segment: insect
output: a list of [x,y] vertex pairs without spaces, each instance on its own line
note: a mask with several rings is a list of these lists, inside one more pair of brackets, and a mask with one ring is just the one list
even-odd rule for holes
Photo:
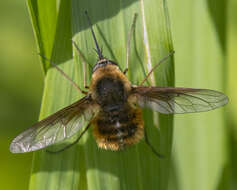
[[[95,41],[96,49],[99,59],[93,68],[92,73],[91,81],[88,92],[83,91],[78,87],[81,92],[85,94],[83,98],[69,106],[40,121],[27,130],[22,133],[13,140],[10,146],[11,153],[21,153],[35,151],[49,146],[71,137],[78,132],[79,136],[75,142],[63,148],[61,151],[77,143],[79,140],[92,125],[93,127],[93,134],[97,143],[100,148],[113,150],[116,151],[137,143],[145,136],[145,141],[158,156],[160,156],[149,143],[144,126],[144,122],[142,118],[142,108],[149,108],[153,110],[164,114],[187,113],[207,111],[215,109],[228,103],[228,97],[224,94],[217,91],[205,89],[181,88],[146,86],[142,86],[156,67],[151,70],[139,86],[133,85],[126,76],[127,69],[121,71],[117,63],[106,58],[102,54],[101,50],[98,45],[89,17],[86,13],[94,41]],[[158,65],[169,57],[173,55],[173,51],[170,54],[158,63]],[[57,66],[56,68],[65,75]],[[73,42],[76,47],[79,51],[77,45]]]

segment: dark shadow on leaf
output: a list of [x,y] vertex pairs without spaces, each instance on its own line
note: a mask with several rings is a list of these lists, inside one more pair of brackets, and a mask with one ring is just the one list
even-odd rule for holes
[[[80,1],[76,0],[67,1],[69,0],[61,0],[59,4],[58,18],[57,19],[55,38],[54,37],[53,47],[51,51],[51,56],[47,58],[52,60],[55,64],[59,64],[67,61],[72,58],[72,41],[73,36],[81,31],[88,29],[89,25],[87,20],[85,16],[85,11],[87,10],[91,18],[92,24],[93,25],[100,21],[108,19],[116,15],[123,9],[129,6],[138,0],[114,1],[102,0],[98,1],[88,0],[89,1],[84,0]],[[42,55],[47,56],[44,44],[46,42],[41,39],[40,33],[36,36],[38,37],[40,52]],[[44,61],[44,69],[46,73],[50,66],[50,64]],[[34,12],[34,16],[37,16],[38,7],[34,6],[33,8]],[[40,24],[36,22],[37,31],[41,31]],[[72,24],[76,21],[77,24]],[[91,50],[93,46],[91,43]],[[114,57],[112,53],[112,59]]]
[[224,1],[208,0],[207,3],[209,10],[210,15],[214,25],[216,29],[217,35],[222,49],[225,55],[226,55],[226,45],[227,40],[226,36],[227,28],[227,9],[228,1]]

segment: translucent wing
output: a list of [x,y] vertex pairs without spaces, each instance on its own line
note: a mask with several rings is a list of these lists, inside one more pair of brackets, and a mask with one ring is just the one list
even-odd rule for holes
[[228,97],[224,94],[220,92],[212,90],[204,89],[181,88],[161,87],[144,87],[138,86],[140,87],[134,87],[132,92],[132,96],[136,96],[137,104],[142,107],[147,107],[164,114],[183,113],[201,112],[210,110],[215,109],[224,105],[228,103]]
[[10,151],[13,153],[20,153],[29,152],[44,148],[50,145],[54,144],[72,136],[82,128],[86,126],[98,111],[98,107],[96,103],[92,100],[90,96],[85,96],[85,97],[69,106],[61,110],[41,121],[37,123],[30,128],[23,132],[13,140],[10,146]]

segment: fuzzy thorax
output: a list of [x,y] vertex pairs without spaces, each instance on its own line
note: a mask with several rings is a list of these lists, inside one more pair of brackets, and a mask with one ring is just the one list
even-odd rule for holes
[[123,86],[125,93],[129,93],[131,89],[131,84],[127,77],[121,71],[117,65],[106,65],[106,66],[99,68],[93,73],[91,81],[90,88],[89,90],[92,95],[92,97],[95,101],[98,98],[97,89],[96,90],[97,84],[102,79],[106,77],[106,78],[110,78],[114,80],[115,81],[122,81],[120,82],[124,85]]

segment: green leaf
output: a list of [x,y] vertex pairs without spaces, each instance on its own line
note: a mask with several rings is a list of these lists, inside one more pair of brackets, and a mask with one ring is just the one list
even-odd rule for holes
[[[77,44],[89,64],[94,65],[98,59],[93,49],[95,47],[88,23],[84,13],[87,9],[91,19],[99,45],[103,48],[103,54],[108,58],[115,61],[124,69],[126,64],[126,46],[134,15],[138,14],[135,31],[132,36],[130,53],[128,77],[135,84],[139,84],[151,68],[156,64],[172,50],[172,45],[166,1],[160,0],[142,1],[109,1],[105,0],[99,1],[81,1],[75,0],[69,1],[63,0],[55,2],[41,1],[36,2],[32,0],[29,4],[34,28],[37,34],[38,44],[44,44],[43,49],[40,48],[40,52],[46,55],[62,68],[79,86],[83,87],[83,64],[75,49],[72,57],[72,38]],[[91,190],[124,189],[166,189],[168,184],[169,164],[172,140],[172,116],[159,115],[149,110],[144,110],[144,118],[149,138],[153,145],[166,158],[160,159],[154,154],[143,140],[139,143],[122,151],[115,152],[98,149],[90,129],[77,145],[56,155],[48,153],[44,150],[34,153],[33,169],[30,184],[30,189],[86,189]],[[44,95],[42,102],[41,119],[49,115],[82,97],[64,77],[53,68],[48,70],[49,64],[45,62],[43,64],[46,72]],[[174,86],[174,77],[173,60],[166,61],[154,73],[149,83],[153,85],[168,86]],[[52,15],[41,7],[47,7],[48,3],[54,10]],[[87,80],[90,81],[91,69],[87,63]],[[41,20],[39,15],[49,18]],[[53,20],[55,27],[50,28]],[[68,140],[63,143],[68,143],[73,140]],[[50,35],[46,36],[48,31]]]
[[227,52],[228,64],[227,73],[228,84],[227,89],[228,95],[230,99],[230,103],[228,107],[226,112],[229,134],[228,136],[229,138],[230,161],[229,166],[229,172],[230,170],[232,175],[228,176],[231,181],[231,189],[233,190],[237,188],[237,166],[236,162],[237,156],[237,119],[236,115],[237,103],[237,96],[236,75],[237,66],[236,64],[237,56],[236,52],[237,46],[237,22],[236,24],[237,14],[236,10],[237,6],[237,2],[234,0],[230,0],[228,4],[228,30],[227,34],[228,38],[227,45]]
[[[177,1],[169,2],[170,8],[172,26],[174,37],[174,45],[176,52],[176,86],[182,87],[199,88],[205,88],[223,91],[226,87],[225,81],[226,61],[226,13],[227,1],[213,1],[209,0],[199,1],[192,1],[186,0],[181,3]],[[224,115],[224,108],[205,113],[182,115],[175,116],[174,139],[174,172],[176,177],[177,185],[175,189],[187,190],[204,189],[225,189],[220,188],[229,184],[226,180],[228,159],[227,154],[227,126]]]

